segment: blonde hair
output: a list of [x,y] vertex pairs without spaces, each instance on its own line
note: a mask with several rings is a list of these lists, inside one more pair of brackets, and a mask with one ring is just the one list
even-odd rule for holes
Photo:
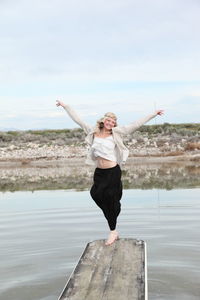
[[115,122],[114,128],[115,127],[117,126],[117,118],[115,114],[111,112],[107,112],[102,118],[97,121],[95,129],[95,133],[99,133],[100,131],[104,126],[104,121],[108,118],[112,118]]

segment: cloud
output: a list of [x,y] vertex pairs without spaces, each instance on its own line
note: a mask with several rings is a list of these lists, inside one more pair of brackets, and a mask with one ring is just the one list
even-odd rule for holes
[[7,115],[2,115],[1,117],[1,121],[2,120],[6,119],[4,120],[13,119],[19,116],[18,115],[18,114],[5,114]]
[[191,116],[188,112],[192,95],[200,95],[200,85],[198,81],[200,77],[200,46],[199,33],[200,21],[199,17],[200,9],[199,1],[172,0],[164,1],[154,0],[150,1],[118,0],[84,0],[56,0],[34,1],[34,5],[30,0],[0,1],[0,28],[2,28],[0,35],[1,49],[0,47],[1,112],[4,116],[2,120],[7,116],[7,124],[13,120],[12,127],[19,123],[21,127],[31,126],[31,120],[39,126],[43,126],[42,119],[46,120],[46,126],[53,126],[52,119],[61,125],[62,114],[55,112],[55,98],[60,97],[74,106],[83,117],[87,118],[92,122],[100,115],[109,110],[115,109],[122,121],[131,120],[133,114],[135,117],[152,110],[155,106],[162,107],[167,110],[171,121],[181,121],[181,116],[177,117],[173,113],[178,101],[186,101],[185,107],[181,104],[183,121],[197,119],[195,109],[198,104],[194,102]]
[[182,79],[192,79],[199,74],[199,65],[198,61],[200,42],[198,38],[199,18],[199,5],[193,1],[189,3],[180,1],[169,1],[164,4],[157,1],[83,1],[35,1],[34,6],[30,5],[30,1],[22,1],[4,3],[4,8],[1,14],[1,23],[6,29],[2,35],[1,61],[4,77],[21,78],[25,75],[30,78],[56,76],[63,78],[81,79],[85,78],[89,80],[105,78],[109,81],[109,78],[124,80],[128,78],[143,80],[154,80],[159,77],[163,80],[178,80],[180,75]]

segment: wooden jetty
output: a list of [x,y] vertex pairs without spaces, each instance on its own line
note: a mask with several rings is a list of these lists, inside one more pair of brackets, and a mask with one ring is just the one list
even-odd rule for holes
[[71,275],[64,289],[59,298],[59,300],[147,300],[148,296],[147,289],[147,273],[146,250],[146,245],[144,241],[127,238],[118,240],[110,246],[105,246],[105,240],[99,240],[88,243],[77,265]]

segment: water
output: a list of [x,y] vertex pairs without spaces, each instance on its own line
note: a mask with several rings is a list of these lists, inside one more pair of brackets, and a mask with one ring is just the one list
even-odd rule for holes
[[[91,199],[88,191],[60,190],[52,191],[0,193],[0,239],[1,243],[0,252],[0,300],[53,300],[57,299],[87,243],[92,240],[106,238],[108,229],[102,213]],[[199,214],[200,205],[199,200],[200,189],[196,189],[152,190],[123,190],[122,209],[118,222],[118,228],[121,237],[129,237],[141,239],[147,241],[149,299],[178,300],[200,300],[200,266],[199,251],[200,247],[199,234],[200,223]]]

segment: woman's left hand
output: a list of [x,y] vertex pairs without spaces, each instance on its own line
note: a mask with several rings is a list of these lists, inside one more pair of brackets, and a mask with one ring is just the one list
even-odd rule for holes
[[157,110],[156,113],[157,115],[161,115],[164,114],[164,110]]

